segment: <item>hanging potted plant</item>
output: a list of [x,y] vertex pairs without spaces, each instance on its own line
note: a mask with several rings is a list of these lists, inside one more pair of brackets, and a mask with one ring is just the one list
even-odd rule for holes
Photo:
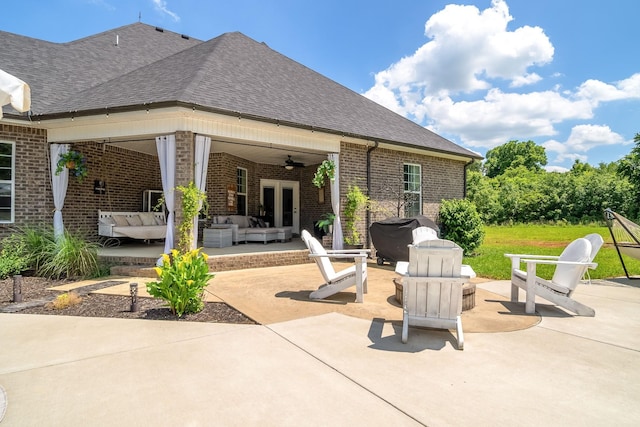
[[55,174],[59,175],[65,168],[69,169],[70,174],[75,177],[81,182],[88,174],[86,159],[80,152],[71,150],[65,153],[60,153]]
[[325,185],[325,179],[333,180],[335,175],[335,165],[333,161],[329,160],[324,160],[318,167],[316,172],[312,181],[316,187],[321,188]]

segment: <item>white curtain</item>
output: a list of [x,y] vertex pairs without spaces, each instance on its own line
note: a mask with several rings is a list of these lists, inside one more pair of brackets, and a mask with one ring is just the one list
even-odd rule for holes
[[[201,135],[196,135],[195,142],[195,159],[194,182],[195,185],[199,190],[204,192],[206,188],[206,183],[208,163],[211,144],[211,138]],[[193,221],[193,239],[192,248],[197,248],[198,225],[199,225],[197,215]],[[202,201],[199,204],[199,209],[202,208]]]
[[[156,145],[160,164],[162,184],[166,209],[168,211],[164,253],[169,254],[174,245],[175,223],[174,225],[175,201],[175,196],[174,192],[175,182],[176,158],[176,150],[175,135],[167,135],[165,136],[156,137]],[[161,257],[158,262],[162,261]]]
[[343,250],[343,234],[340,217],[340,197],[339,174],[339,153],[332,153],[328,155],[328,159],[334,163],[335,169],[334,180],[330,180],[331,200],[332,208],[335,215],[333,226],[333,239],[332,246],[334,250]]
[[67,168],[63,168],[60,174],[56,175],[57,164],[60,155],[69,152],[69,144],[50,144],[51,175],[52,179],[52,187],[54,206],[53,227],[56,240],[64,234],[64,228],[62,212],[67,191],[69,176],[69,171]]

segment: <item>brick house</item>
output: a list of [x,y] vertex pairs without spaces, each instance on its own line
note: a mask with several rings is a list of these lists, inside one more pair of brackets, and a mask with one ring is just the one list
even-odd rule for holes
[[[293,226],[296,234],[303,229],[311,229],[323,213],[331,211],[330,190],[314,188],[311,181],[318,165],[332,153],[338,155],[340,192],[342,202],[349,185],[358,184],[375,202],[375,207],[357,226],[365,236],[368,223],[391,216],[421,213],[434,219],[442,199],[465,197],[465,165],[481,157],[398,115],[240,33],[227,33],[205,42],[138,22],[71,42],[58,44],[0,31],[0,68],[31,85],[32,107],[29,113],[19,113],[6,106],[0,124],[0,169],[6,169],[0,180],[0,236],[6,236],[13,226],[51,222],[54,209],[50,144],[66,144],[86,156],[89,174],[81,183],[70,176],[62,214],[66,229],[81,231],[97,240],[97,210],[141,211],[144,190],[162,190],[162,182],[155,137],[173,134],[176,142],[176,185],[187,185],[194,175],[194,146],[197,134],[211,138],[206,186],[210,214],[242,213],[256,216],[262,206],[275,224]],[[408,197],[416,203],[399,206],[398,201],[407,197],[405,188],[412,188]],[[228,200],[228,189],[236,191],[233,203]],[[293,169],[284,167],[289,158],[295,162]],[[101,190],[94,187],[99,181],[105,184]],[[178,203],[175,218],[181,218]]]

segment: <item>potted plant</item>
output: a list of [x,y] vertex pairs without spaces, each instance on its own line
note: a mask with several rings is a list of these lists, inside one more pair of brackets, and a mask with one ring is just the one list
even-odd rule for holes
[[71,150],[65,153],[60,153],[55,174],[58,175],[66,168],[70,171],[71,175],[76,177],[81,182],[88,174],[85,156],[77,151]]
[[332,234],[333,223],[335,219],[335,214],[331,212],[329,213],[324,213],[321,218],[321,219],[314,224],[326,234]]
[[316,172],[312,181],[316,187],[321,188],[325,185],[325,179],[333,180],[335,175],[335,165],[333,161],[329,160],[324,160],[318,167]]
[[369,202],[369,197],[363,193],[357,185],[350,185],[346,197],[346,202],[343,213],[345,221],[345,229],[344,242],[350,246],[362,246],[361,237],[357,229],[356,224],[360,219],[358,215],[360,209],[364,208],[368,208]]

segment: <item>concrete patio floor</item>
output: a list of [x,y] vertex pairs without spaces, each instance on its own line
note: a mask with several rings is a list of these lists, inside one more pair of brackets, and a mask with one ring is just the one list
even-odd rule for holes
[[[619,426],[640,424],[640,289],[633,282],[609,281],[579,286],[575,298],[596,309],[596,318],[575,317],[542,301],[536,306],[541,319],[537,325],[513,332],[465,333],[465,351],[455,350],[455,337],[448,331],[411,329],[408,345],[400,343],[398,322],[384,316],[367,318],[332,312],[261,325],[243,325],[0,314],[0,385],[6,390],[7,406],[2,425],[36,426],[79,425],[186,425],[190,426],[231,425],[289,426],[310,425],[384,425],[479,426],[508,425]],[[508,281],[478,283],[483,290],[508,297]]]

